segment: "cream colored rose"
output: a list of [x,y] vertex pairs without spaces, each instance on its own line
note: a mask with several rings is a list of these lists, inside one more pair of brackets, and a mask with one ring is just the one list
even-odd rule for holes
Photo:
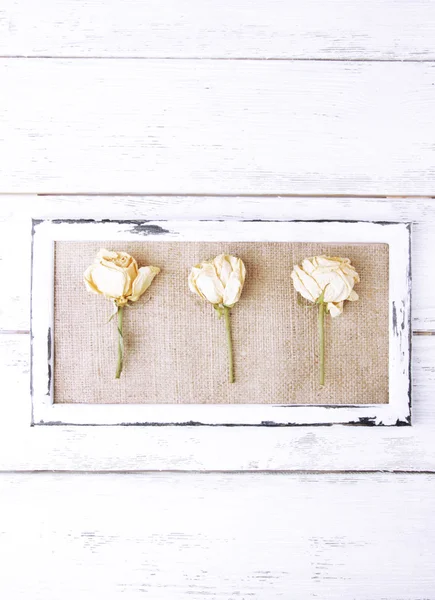
[[314,303],[324,294],[323,299],[332,317],[340,315],[343,309],[344,300],[354,301],[358,300],[358,295],[354,290],[354,285],[360,281],[358,274],[348,258],[334,257],[327,257],[322,255],[304,260],[301,265],[295,265],[291,275],[295,289],[305,298]]
[[231,308],[239,300],[243,287],[246,275],[246,271],[245,266],[242,260],[234,256],[226,254],[221,254],[212,260],[203,262],[193,267],[190,273],[188,280],[190,290],[214,305]]
[[104,295],[106,298],[113,299],[118,307],[126,305],[129,301],[133,302],[137,301],[140,297],[150,286],[154,278],[160,271],[159,267],[149,266],[139,268],[135,259],[127,253],[123,252],[115,252],[102,249],[97,255],[95,262],[85,271],[84,278],[87,289],[94,293]]

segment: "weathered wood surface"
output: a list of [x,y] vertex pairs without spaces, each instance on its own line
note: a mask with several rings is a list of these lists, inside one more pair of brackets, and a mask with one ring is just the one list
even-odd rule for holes
[[[28,331],[30,217],[103,218],[262,218],[261,205],[267,203],[271,218],[306,218],[307,207],[314,218],[416,221],[413,246],[414,329],[435,330],[435,304],[431,290],[435,235],[433,200],[418,198],[277,198],[185,197],[181,194],[281,194],[434,196],[434,62],[435,56],[435,4],[429,0],[300,1],[117,0],[98,3],[82,0],[42,1],[4,0],[0,7],[0,56],[65,57],[61,60],[20,58],[1,60],[0,129],[0,279],[2,286],[0,329]],[[434,600],[434,475],[423,474],[176,474],[20,474],[0,475],[0,519],[0,597],[39,600],[149,597],[153,599],[204,598],[305,598],[373,600]],[[29,336],[0,334],[0,469],[95,470],[181,469],[435,470],[434,433],[435,338],[421,335],[414,340],[414,427],[391,430],[366,428],[226,429],[224,436],[216,429],[30,427]],[[5,192],[107,193],[113,196],[5,197]],[[131,192],[180,194],[171,198],[130,196]]]
[[[435,329],[435,298],[427,284],[435,253],[435,200],[428,199],[380,198],[246,197],[163,197],[105,196],[101,197],[79,196],[70,197],[2,196],[0,200],[0,255],[5,257],[0,263],[0,281],[7,282],[2,291],[3,300],[0,306],[0,330],[29,330],[29,319],[31,218],[104,219],[185,219],[249,219],[292,220],[312,218],[320,219],[391,221],[413,222],[412,251],[413,304],[413,330]],[[13,259],[9,253],[13,247]]]
[[342,0],[326,3],[320,0],[224,0],[217,2],[210,0],[128,0],[114,0],[104,3],[96,3],[89,0],[40,0],[36,14],[27,1],[3,0],[0,7],[0,56],[154,57],[249,58],[401,60],[427,60],[435,58],[435,5],[429,0],[368,0],[361,2]]
[[[151,429],[131,428],[116,430],[112,428],[29,428],[30,410],[28,363],[29,342],[26,336],[3,336],[5,369],[3,378],[7,389],[13,390],[14,404],[5,401],[3,422],[5,431],[2,441],[4,451],[0,452],[0,469],[138,470],[145,469],[207,469],[370,470],[435,470],[433,446],[434,416],[432,398],[434,351],[432,337],[415,338],[413,427],[376,431],[364,428],[271,429],[227,429],[223,432],[213,428]],[[4,287],[7,301],[2,304],[4,330],[26,330],[28,326],[28,299],[30,240],[30,216],[49,218],[179,218],[253,218],[290,219],[307,218],[307,212],[317,218],[393,220],[417,221],[413,243],[414,271],[414,307],[430,318],[413,321],[417,329],[430,328],[433,322],[432,298],[427,285],[427,275],[430,271],[433,239],[434,203],[431,199],[316,198],[114,197],[2,197],[3,260],[0,265],[2,277],[13,284]]]
[[0,335],[0,375],[2,388],[9,392],[2,395],[0,406],[0,470],[138,471],[145,470],[214,470],[361,471],[371,470],[394,471],[435,471],[434,435],[435,429],[435,336],[418,336],[414,338],[414,390],[413,427],[382,428],[337,426],[331,427],[139,427],[82,427],[44,426],[30,428],[29,363],[29,340],[27,335]]
[[94,59],[6,59],[0,60],[0,76],[4,92],[0,97],[0,114],[2,169],[0,173],[1,192],[54,193],[295,194],[433,195],[435,187],[433,152],[435,125],[432,108],[435,104],[435,71],[433,63],[410,62],[257,61]]
[[75,600],[79,598],[136,599],[148,597],[154,600],[205,598],[224,600],[239,598],[264,600],[320,598],[326,600],[433,600],[435,596],[435,573],[433,568],[434,528],[430,526],[435,508],[435,478],[423,475],[271,475],[233,474],[62,475],[58,474],[20,475],[2,474],[0,478],[1,513],[0,526],[2,573],[0,580],[0,597],[18,600]]

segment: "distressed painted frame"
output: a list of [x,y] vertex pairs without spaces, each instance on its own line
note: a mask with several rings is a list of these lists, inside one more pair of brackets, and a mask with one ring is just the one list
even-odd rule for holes
[[[31,371],[32,425],[167,425],[252,426],[355,425],[411,425],[411,329],[410,325],[411,307],[410,224],[342,221],[197,221],[33,220],[32,230]],[[55,241],[142,241],[145,236],[147,240],[172,241],[249,241],[349,243],[387,243],[389,247],[390,280],[389,285],[389,404],[339,405],[191,405],[186,404],[148,405],[137,404],[123,405],[53,404],[53,251]]]

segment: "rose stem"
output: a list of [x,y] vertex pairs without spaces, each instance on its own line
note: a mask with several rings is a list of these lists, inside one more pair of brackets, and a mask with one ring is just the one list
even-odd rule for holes
[[118,306],[118,354],[116,375],[115,378],[119,380],[122,370],[123,366],[124,352],[123,327],[123,306]]
[[226,331],[227,341],[228,347],[229,369],[229,382],[234,384],[234,376],[233,357],[232,340],[231,333],[230,314],[230,310],[228,307],[224,307],[224,312]]
[[320,385],[324,386],[325,376],[325,329],[324,322],[325,310],[325,306],[324,302],[319,302],[318,321],[319,341],[320,363]]

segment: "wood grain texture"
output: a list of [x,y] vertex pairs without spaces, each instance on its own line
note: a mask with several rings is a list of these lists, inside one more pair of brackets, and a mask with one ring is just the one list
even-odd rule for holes
[[346,598],[357,600],[433,600],[435,596],[435,576],[433,568],[435,489],[435,477],[420,475],[301,475],[229,474],[65,475],[4,475],[0,476],[0,491],[3,509],[0,518],[2,576],[0,580],[0,596],[20,600],[73,600],[80,598],[136,599],[147,597],[157,600],[210,598],[225,600],[232,598],[272,600],[285,598],[339,600]]
[[[433,202],[425,199],[280,198],[132,197],[127,192],[321,194],[434,195],[434,64],[330,63],[337,60],[434,60],[434,4],[429,0],[339,0],[326,4],[320,0],[225,0],[219,3],[203,0],[53,1],[3,0],[0,9],[0,56],[103,56],[106,60],[5,60],[0,67],[3,93],[0,98],[0,192],[117,192],[123,196],[0,197],[0,280],[2,284],[0,327],[8,331],[28,329],[29,291],[30,216],[78,218],[261,218],[266,203],[272,219],[306,218],[307,209],[318,218],[416,221],[413,248],[415,329],[435,329],[435,304],[431,292],[435,232]],[[27,600],[146,598],[163,600],[211,598],[405,600],[435,600],[433,562],[434,475],[316,475],[233,474],[0,475],[0,525],[0,597]],[[336,469],[435,470],[434,435],[435,338],[417,337],[414,346],[414,427],[395,430],[356,428],[241,429],[95,428],[64,427],[30,428],[29,336],[0,335],[0,469],[132,470],[149,469]],[[151,57],[150,61],[111,60],[114,56]],[[223,61],[183,61],[193,56],[228,59]],[[301,60],[266,62],[267,57]]]
[[430,0],[399,1],[387,0],[368,0],[363,3],[339,0],[326,4],[320,0],[225,0],[218,2],[211,0],[136,0],[96,3],[89,0],[41,0],[37,10],[27,1],[3,0],[0,10],[0,56],[26,56],[179,57],[328,59],[425,60],[435,58],[435,6]]
[[415,330],[435,329],[435,299],[427,285],[427,274],[431,272],[435,250],[435,201],[430,199],[402,198],[387,199],[373,198],[320,198],[240,197],[182,197],[84,196],[74,197],[62,196],[48,197],[0,195],[0,258],[0,280],[10,282],[3,289],[3,301],[0,305],[0,330],[29,330],[31,218],[104,219],[250,219],[290,220],[307,219],[395,221],[413,222],[412,252],[413,304],[413,326]]
[[224,470],[353,471],[377,470],[390,471],[435,471],[435,455],[433,451],[435,424],[435,407],[433,400],[435,385],[435,336],[418,336],[414,338],[413,373],[413,427],[386,428],[346,427],[347,426],[286,428],[280,427],[84,427],[62,426],[30,427],[29,338],[25,335],[0,335],[0,375],[2,386],[10,394],[3,394],[0,406],[0,470],[138,471],[143,470]]
[[121,193],[320,194],[433,195],[435,187],[434,152],[435,123],[431,110],[435,102],[435,65],[428,63],[411,63],[173,60],[12,60],[0,60],[0,76],[6,93],[0,96],[1,151],[3,167],[0,174],[0,188],[3,192],[40,193]]

